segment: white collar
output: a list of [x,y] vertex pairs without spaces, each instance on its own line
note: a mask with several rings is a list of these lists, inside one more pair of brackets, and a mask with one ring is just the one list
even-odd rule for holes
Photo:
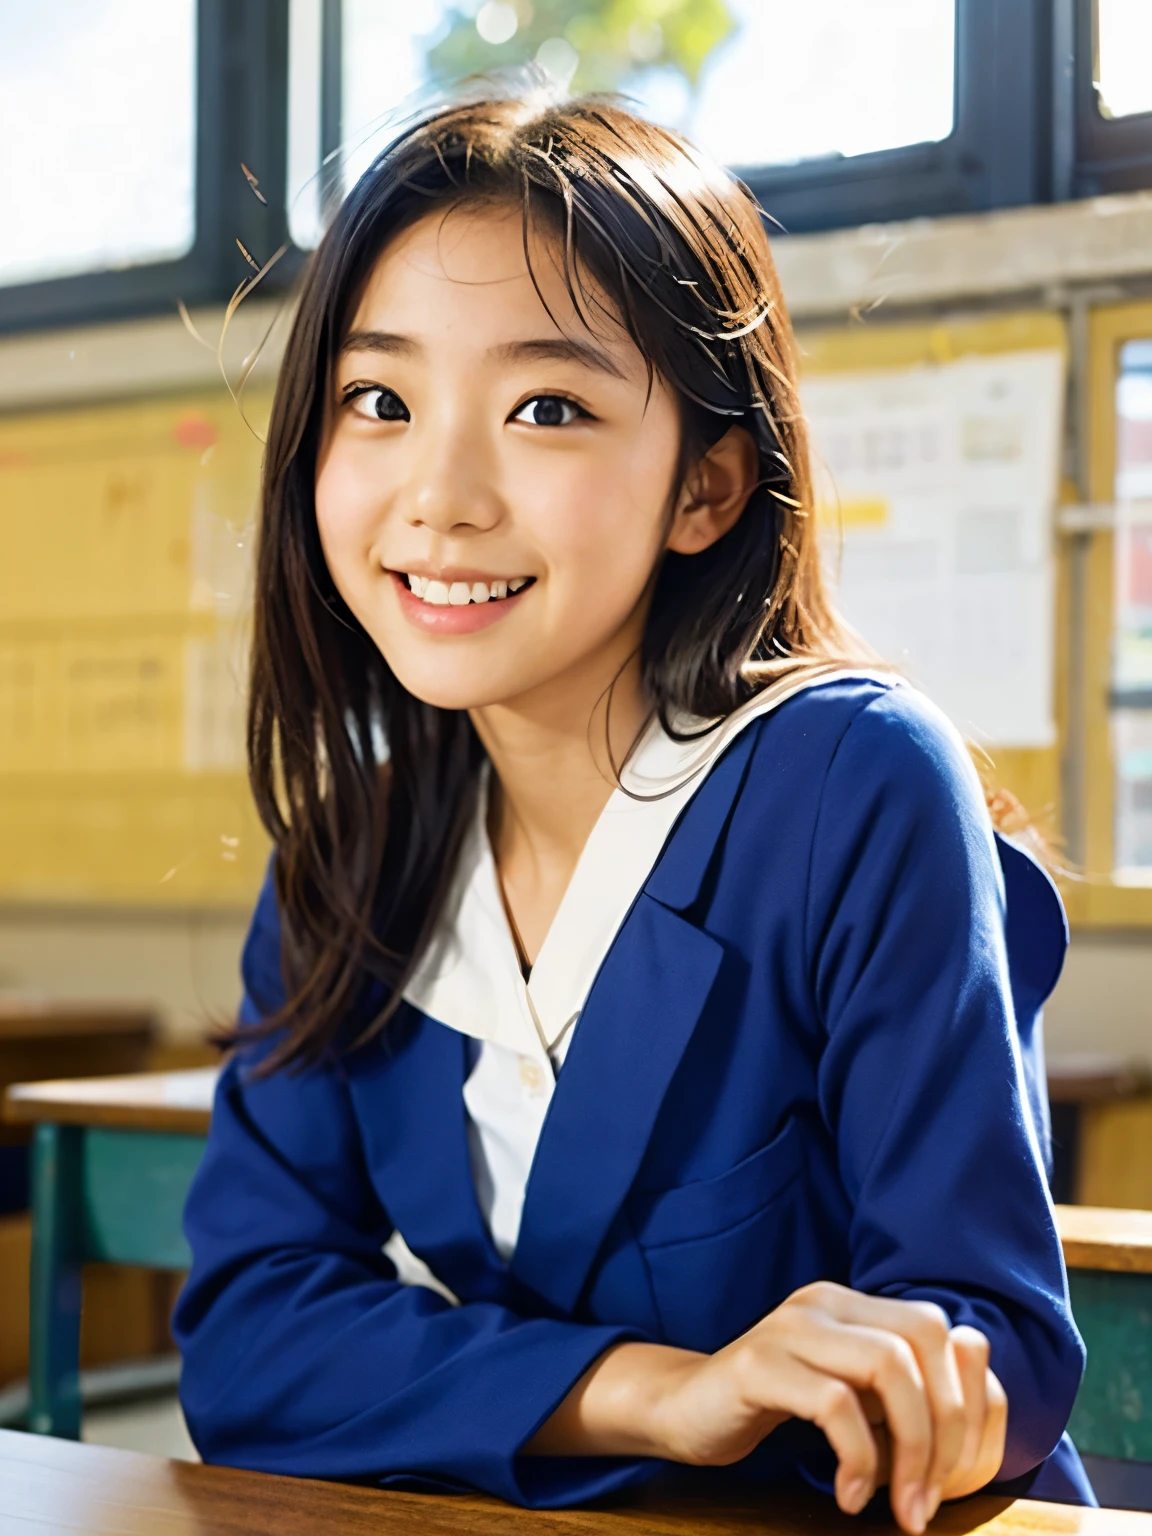
[[[637,799],[615,788],[590,834],[526,983],[504,908],[486,826],[486,778],[473,821],[462,847],[452,885],[429,946],[404,991],[404,999],[429,1017],[474,1038],[505,1047],[544,1063],[564,1056],[576,1020],[615,935],[656,862],[672,828],[719,755],[746,726],[805,689],[840,678],[880,679],[874,674],[827,666],[788,676],[759,693],[704,736],[685,742],[675,741],[654,720],[621,777],[633,795],[663,794],[660,799]],[[708,723],[689,719],[682,723],[685,734]]]

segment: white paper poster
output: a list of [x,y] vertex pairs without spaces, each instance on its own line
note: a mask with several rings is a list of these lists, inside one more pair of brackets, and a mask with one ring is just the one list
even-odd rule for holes
[[1064,392],[1064,360],[1059,350],[1033,350],[917,367],[817,376],[804,381],[802,397],[813,435],[817,495],[841,612],[879,653],[897,665],[949,715],[962,733],[1001,746],[1048,746],[1056,739],[1053,709],[1054,621],[1053,513],[1057,499]]

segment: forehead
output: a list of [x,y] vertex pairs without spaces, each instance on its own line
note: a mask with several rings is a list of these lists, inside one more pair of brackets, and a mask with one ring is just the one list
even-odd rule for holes
[[399,232],[378,256],[350,322],[351,331],[372,328],[424,333],[466,327],[469,339],[486,344],[494,339],[584,334],[631,371],[644,370],[643,359],[621,322],[617,307],[584,266],[573,272],[569,286],[561,241],[539,220],[531,221],[526,231],[521,209],[512,205],[463,203],[433,210]]

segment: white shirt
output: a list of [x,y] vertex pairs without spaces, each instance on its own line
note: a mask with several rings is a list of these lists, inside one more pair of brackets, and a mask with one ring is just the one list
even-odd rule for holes
[[[526,982],[506,914],[487,830],[487,777],[434,935],[403,996],[430,1018],[482,1042],[477,1062],[464,1087],[471,1162],[478,1200],[497,1252],[507,1262],[515,1248],[529,1172],[556,1081],[590,988],[620,926],[656,862],[672,828],[719,755],[746,726],[802,690],[837,677],[872,677],[827,666],[772,684],[699,740],[677,743],[654,720],[621,777],[633,795],[663,797],[638,800],[615,788],[590,834]],[[708,722],[688,720],[684,731],[698,730]]]

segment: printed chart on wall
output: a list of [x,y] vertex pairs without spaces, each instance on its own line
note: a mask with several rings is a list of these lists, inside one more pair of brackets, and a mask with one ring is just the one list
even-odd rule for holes
[[1054,743],[1054,578],[1052,521],[1058,488],[1065,359],[1058,349],[1037,349],[907,367],[815,375],[803,383],[803,403],[812,429],[818,506],[843,614],[881,655],[895,663],[949,715],[960,730],[979,741],[1010,747],[1044,747]]

